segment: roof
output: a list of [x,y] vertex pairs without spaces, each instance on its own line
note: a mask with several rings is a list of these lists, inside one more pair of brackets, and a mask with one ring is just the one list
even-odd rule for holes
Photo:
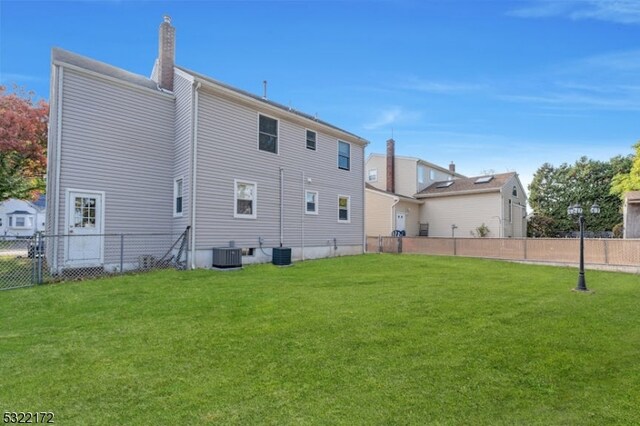
[[72,65],[91,71],[127,82],[136,85],[159,91],[162,91],[156,82],[146,77],[132,73],[117,67],[86,57],[60,48],[54,47],[52,50],[52,61]]
[[236,88],[220,81],[177,65],[175,67],[180,70],[193,76],[198,79],[224,88],[234,92],[237,94],[248,97],[256,101],[275,107],[284,111],[287,113],[293,114],[314,122],[331,128],[342,133],[344,133],[362,141],[365,145],[369,143],[366,139],[324,121],[320,120],[316,117],[296,110],[290,107],[264,98],[244,90]]
[[34,201],[30,202],[33,206],[40,210],[42,210],[46,208],[46,195],[42,194]]
[[640,202],[640,191],[631,191],[624,194],[626,201],[632,203],[636,203]]
[[[452,195],[472,193],[478,193],[498,191],[513,177],[518,175],[514,172],[482,176],[478,176],[467,178],[455,179],[451,181],[442,181],[434,183],[417,194],[416,197],[419,198],[434,197],[444,195]],[[476,180],[486,178],[487,182],[483,183],[476,183]],[[446,186],[442,185],[448,182],[453,183],[445,187]],[[492,177],[489,181],[488,177]]]
[[[129,72],[117,67],[59,48],[55,47],[52,50],[52,61],[55,63],[62,63],[78,67],[93,72],[133,84],[160,92],[167,92],[158,86],[157,82],[147,77]],[[196,78],[221,87],[234,92],[238,94],[277,108],[287,113],[296,115],[333,129],[359,140],[365,145],[369,143],[366,139],[307,114],[270,100],[265,99],[249,92],[239,89],[183,67],[175,65],[175,68],[192,75]]]
[[27,211],[21,210],[17,210],[10,213],[7,213],[7,215],[32,215],[33,213]]
[[375,191],[390,196],[399,198],[399,199],[411,202],[422,203],[422,201],[415,198],[402,195],[398,194],[388,191],[382,190],[373,186],[368,183],[365,183],[365,188],[369,190]]

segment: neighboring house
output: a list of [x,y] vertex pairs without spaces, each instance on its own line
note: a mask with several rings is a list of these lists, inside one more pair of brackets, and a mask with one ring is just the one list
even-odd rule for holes
[[516,237],[521,238],[526,236],[526,195],[516,172],[457,179],[450,181],[436,182],[417,194],[416,198],[425,202],[420,219],[422,223],[429,223],[429,236],[448,237],[454,235],[458,237],[478,236],[478,228],[484,226],[488,231],[487,237],[502,238]]
[[365,192],[366,208],[366,233],[371,236],[390,235],[394,231],[403,231],[407,236],[458,237],[480,236],[477,229],[484,225],[488,232],[487,237],[526,237],[526,195],[516,172],[468,178],[456,172],[452,162],[447,169],[417,158],[395,156],[395,142],[392,138],[387,143],[387,155],[371,154],[365,164],[367,187]]
[[46,213],[44,201],[46,197],[42,196],[38,200],[33,201],[10,199],[0,203],[0,238],[32,237],[36,232],[44,230]]
[[625,199],[624,197],[623,212],[624,238],[640,238],[640,191],[632,191],[625,193]]
[[[167,16],[160,26],[160,52],[150,79],[61,49],[54,49],[52,55],[52,80],[48,183],[48,233],[92,235],[90,245],[87,239],[69,238],[66,242],[52,241],[58,247],[48,247],[51,264],[61,268],[111,264],[102,233],[180,233],[191,225],[189,251],[191,267],[209,267],[212,263],[212,248],[233,246],[244,249],[243,263],[268,261],[273,247],[292,247],[294,259],[364,253],[364,151],[367,141],[335,126],[266,99],[232,87],[174,64],[175,30]],[[81,240],[85,240],[85,247],[72,246]]]

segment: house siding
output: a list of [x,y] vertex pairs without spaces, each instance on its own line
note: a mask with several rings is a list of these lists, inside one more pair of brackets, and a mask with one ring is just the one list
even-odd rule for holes
[[70,69],[64,69],[63,107],[60,184],[57,194],[60,205],[60,218],[57,233],[66,233],[67,216],[66,189],[75,189],[105,192],[105,214],[104,229],[105,233],[120,232],[166,232],[171,229],[172,178],[166,170],[173,170],[174,106],[172,97],[156,95],[149,91],[118,84]]
[[[173,154],[174,158],[172,179],[183,178],[183,211],[182,216],[174,217],[172,221],[173,229],[174,234],[181,232],[190,224],[191,218],[191,188],[192,171],[191,166],[192,147],[193,95],[193,81],[179,73],[175,71],[174,78],[175,110],[175,140],[173,148]],[[172,191],[171,205],[173,210],[173,193]],[[173,192],[173,182],[171,187]]]
[[[238,247],[258,247],[258,238],[264,238],[264,247],[277,247],[280,243],[280,167],[284,174],[284,246],[301,247],[304,231],[304,246],[332,246],[334,237],[338,246],[353,245],[363,246],[363,168],[364,148],[351,142],[351,159],[349,171],[337,169],[338,138],[325,134],[320,127],[304,126],[287,120],[286,113],[276,114],[272,111],[259,111],[255,108],[226,98],[202,88],[199,97],[197,165],[197,189],[196,218],[197,250],[229,245],[231,240]],[[234,178],[257,183],[257,219],[234,218]],[[258,150],[258,113],[278,119],[278,154]],[[318,191],[318,215],[304,215],[304,189]],[[338,223],[338,195],[350,196],[350,223]],[[306,127],[317,132],[317,147],[315,151],[306,148],[305,131]]]
[[[507,181],[503,187],[502,196],[503,237],[509,237],[520,238],[526,236],[526,218],[522,207],[517,207],[517,205],[526,206],[527,198],[523,188],[516,177],[514,176]],[[509,222],[509,200],[512,200],[512,220]],[[513,197],[512,194],[513,186],[516,186],[518,195],[517,197]]]
[[365,191],[365,202],[367,207],[367,211],[365,221],[365,232],[367,236],[390,236],[393,229],[392,217],[393,215],[392,207],[395,200],[391,197],[369,189]]
[[452,237],[451,225],[456,224],[455,237],[471,237],[473,232],[484,223],[490,230],[489,237],[502,237],[500,229],[501,197],[499,192],[490,192],[465,195],[444,196],[439,198],[426,198],[421,213],[421,223],[429,223],[429,237]]
[[[386,191],[386,178],[387,174],[386,165],[386,157],[378,155],[370,155],[367,160],[365,170],[366,168],[365,181],[376,188],[381,190]],[[372,169],[377,169],[377,175],[378,177],[376,181],[368,181],[368,171]]]

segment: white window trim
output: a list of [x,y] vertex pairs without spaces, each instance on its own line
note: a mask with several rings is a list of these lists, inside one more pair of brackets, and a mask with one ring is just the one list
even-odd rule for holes
[[[185,196],[184,198],[185,190],[185,180],[183,176],[178,177],[174,178],[173,202],[173,217],[183,217],[185,208]],[[182,182],[182,210],[180,213],[176,212],[177,202],[177,183],[180,179]]]
[[[307,149],[311,151],[317,151],[318,147],[318,133],[316,130],[305,128],[304,137],[305,149]],[[311,132],[315,133],[316,136],[315,141],[315,148],[312,149],[307,147],[307,132]]]
[[[370,182],[377,182],[378,180],[378,169],[376,168],[372,169],[369,169],[367,172],[367,181]],[[371,179],[371,172],[375,172],[375,179]]]
[[[351,221],[351,211],[350,213],[351,207],[351,196],[343,195],[338,195],[337,201],[338,209],[337,222],[340,223],[350,223]],[[347,200],[347,215],[348,219],[344,220],[340,219],[340,198],[346,198]]]
[[[318,191],[310,190],[305,190],[305,200],[304,204],[305,208],[305,214],[310,215],[318,215],[319,213],[319,195]],[[307,210],[307,193],[314,193],[315,195],[315,211],[311,212]]]
[[[257,123],[257,143],[256,147],[259,152],[263,152],[268,154],[272,154],[279,155],[280,141],[281,137],[280,124],[280,119],[270,115],[258,112],[256,117]],[[271,119],[276,120],[277,126],[276,152],[274,153],[264,150],[260,150],[260,115]]]
[[[337,146],[337,166],[339,170],[347,171],[351,171],[352,161],[352,148],[351,143],[346,141],[340,140],[338,138],[336,148]],[[350,168],[346,169],[340,167],[340,143],[344,143],[348,145],[349,147],[349,167]]]
[[[257,183],[251,181],[240,179],[234,179],[234,185],[233,189],[234,193],[234,197],[233,208],[234,218],[245,219],[257,219],[257,208],[258,192]],[[252,215],[240,214],[237,213],[237,200],[238,202],[237,194],[237,188],[239,183],[253,185],[254,187],[254,193]]]

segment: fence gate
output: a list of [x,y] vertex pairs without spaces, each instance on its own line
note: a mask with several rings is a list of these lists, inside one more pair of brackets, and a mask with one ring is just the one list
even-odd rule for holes
[[0,290],[12,289],[16,288],[32,286],[38,282],[39,278],[38,258],[43,254],[37,251],[39,235],[33,237],[5,239],[0,240]]

